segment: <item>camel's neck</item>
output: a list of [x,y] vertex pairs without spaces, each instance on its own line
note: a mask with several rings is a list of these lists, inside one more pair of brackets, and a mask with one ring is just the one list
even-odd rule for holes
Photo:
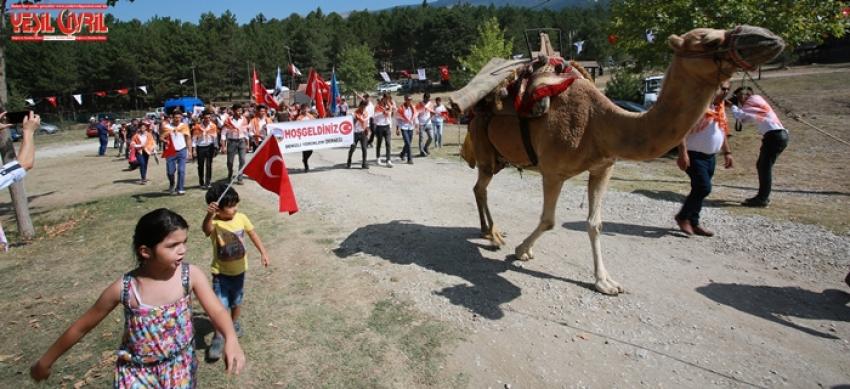
[[681,66],[680,58],[674,57],[673,62],[667,70],[657,102],[651,109],[641,116],[618,121],[618,125],[609,128],[622,140],[610,145],[614,155],[621,158],[639,160],[651,159],[662,155],[679,144],[693,124],[703,115],[721,80],[715,82],[696,78],[686,73]]

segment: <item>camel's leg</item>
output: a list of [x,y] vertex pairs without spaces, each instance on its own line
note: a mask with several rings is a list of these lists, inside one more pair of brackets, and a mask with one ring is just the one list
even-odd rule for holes
[[590,238],[594,260],[595,276],[596,280],[595,287],[601,293],[612,295],[616,295],[624,291],[622,287],[610,277],[604,265],[601,254],[601,248],[599,240],[599,235],[602,229],[602,219],[601,215],[602,205],[602,198],[605,192],[613,170],[613,164],[605,168],[595,171],[590,172],[588,187],[589,210],[588,219],[588,233]]
[[516,248],[515,253],[516,258],[523,261],[533,259],[533,253],[532,248],[535,242],[543,232],[550,230],[554,227],[555,222],[554,217],[557,203],[563,184],[565,180],[558,176],[543,174],[543,211],[540,218],[540,221],[536,229]]
[[496,229],[489,210],[487,195],[487,188],[494,175],[484,169],[478,168],[478,179],[474,187],[474,192],[480,220],[481,230],[482,237],[491,241],[495,246],[499,247],[505,244],[500,234]]

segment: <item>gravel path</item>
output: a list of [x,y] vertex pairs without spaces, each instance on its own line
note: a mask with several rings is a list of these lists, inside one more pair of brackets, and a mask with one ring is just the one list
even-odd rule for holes
[[[508,170],[497,175],[490,187],[490,203],[496,223],[507,235],[508,246],[496,251],[478,236],[478,221],[472,189],[477,174],[456,159],[417,159],[415,165],[345,169],[345,150],[321,150],[312,155],[310,173],[300,173],[300,154],[285,155],[302,212],[285,219],[294,224],[301,218],[316,218],[329,232],[327,259],[354,274],[369,274],[375,286],[414,303],[417,308],[462,330],[465,338],[450,352],[445,369],[464,372],[472,387],[710,387],[828,387],[850,383],[850,298],[842,281],[850,262],[850,236],[837,236],[816,226],[779,222],[757,217],[733,216],[718,208],[705,208],[702,223],[718,232],[714,238],[685,237],[676,231],[672,218],[680,204],[629,193],[609,192],[604,200],[602,248],[608,270],[628,291],[614,298],[592,291],[592,262],[585,224],[587,208],[582,179],[569,180],[559,200],[556,228],[538,239],[533,262],[519,263],[510,260],[515,246],[536,226],[542,202],[540,177]],[[90,158],[91,164],[107,167],[97,182],[88,179],[69,186],[66,178],[33,174],[31,185],[48,188],[65,187],[60,197],[82,199],[107,185],[112,192],[131,192],[133,173],[121,172],[112,159]],[[96,146],[89,142],[39,149],[40,166],[59,169],[66,154],[93,154]],[[239,187],[242,197],[268,205],[269,212],[276,212],[276,197],[254,184]],[[58,196],[48,193],[32,202],[40,207],[53,206]],[[351,294],[375,292],[371,290],[350,290]],[[193,167],[186,169],[194,180]]]
[[[467,338],[451,355],[448,366],[467,373],[473,387],[513,387],[710,386],[803,387],[840,385],[850,382],[850,309],[842,280],[850,262],[850,237],[835,235],[819,227],[772,221],[761,217],[737,217],[715,208],[704,209],[703,223],[718,232],[714,238],[685,237],[676,231],[672,218],[680,204],[627,193],[610,192],[606,195],[602,247],[609,273],[626,287],[627,294],[612,298],[592,291],[592,261],[585,227],[586,197],[580,179],[567,182],[558,205],[558,227],[538,240],[533,261],[521,264],[510,260],[514,247],[536,226],[542,202],[539,176],[502,171],[491,184],[490,202],[497,225],[507,233],[508,246],[496,251],[478,237],[478,222],[472,191],[476,173],[456,160],[417,159],[415,165],[344,169],[345,151],[327,150],[314,153],[308,175],[293,169],[292,179],[302,208],[318,214],[337,234],[333,252],[341,264],[349,263],[353,272],[371,273],[377,285],[414,302],[423,311],[467,330]],[[289,168],[300,167],[300,155],[286,155]],[[273,195],[255,189],[256,196],[266,196],[273,205]]]

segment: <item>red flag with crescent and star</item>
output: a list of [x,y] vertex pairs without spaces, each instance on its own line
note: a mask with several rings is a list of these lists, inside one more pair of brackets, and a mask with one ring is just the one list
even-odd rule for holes
[[279,106],[277,102],[271,94],[269,94],[258,78],[258,74],[255,68],[253,71],[253,92],[256,104],[263,104],[270,108],[277,110],[279,110]]
[[298,207],[284,160],[281,154],[278,143],[274,137],[268,137],[255,153],[252,159],[244,168],[243,173],[253,179],[263,188],[279,195],[279,212],[287,212],[291,215],[298,211]]

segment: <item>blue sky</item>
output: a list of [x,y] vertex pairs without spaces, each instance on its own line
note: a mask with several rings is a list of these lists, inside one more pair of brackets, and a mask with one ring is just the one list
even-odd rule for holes
[[[421,0],[334,0],[312,1],[272,0],[244,0],[240,1],[210,0],[206,1],[202,0],[136,0],[132,2],[125,0],[119,0],[115,7],[108,11],[121,20],[130,20],[136,18],[145,21],[154,16],[166,16],[196,23],[202,13],[209,12],[219,15],[228,9],[235,14],[240,25],[246,23],[260,12],[268,19],[274,18],[283,19],[294,13],[305,15],[320,6],[324,13],[336,12],[341,14],[354,10],[379,10],[401,5],[421,4]],[[89,2],[84,0],[78,3]]]

